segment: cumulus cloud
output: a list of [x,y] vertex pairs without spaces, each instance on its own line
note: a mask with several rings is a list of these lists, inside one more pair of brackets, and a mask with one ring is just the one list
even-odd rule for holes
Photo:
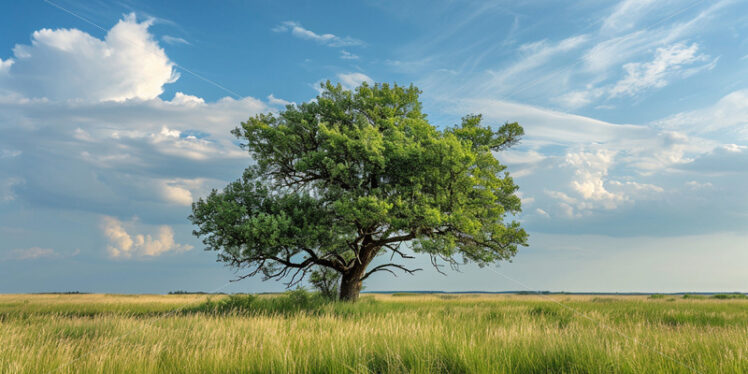
[[19,44],[14,47],[12,58],[0,63],[0,83],[5,89],[30,98],[46,98],[52,100],[78,99],[96,101],[123,101],[129,99],[154,99],[163,92],[163,85],[176,81],[179,75],[174,69],[174,65],[148,31],[153,20],[138,22],[134,14],[128,14],[108,31],[104,41],[77,29],[43,29],[33,32],[30,45]]
[[194,247],[190,245],[179,244],[175,242],[173,229],[166,225],[158,227],[156,235],[130,234],[125,227],[124,223],[113,217],[106,216],[102,218],[101,227],[104,234],[110,242],[107,248],[109,255],[113,258],[152,257],[159,256],[167,252],[182,252],[190,250]]
[[[103,41],[75,29],[43,30],[35,32],[30,45],[16,47],[14,60],[3,60],[2,66],[12,68],[0,78],[0,87],[11,87],[20,93],[0,97],[0,172],[0,203],[9,206],[17,202],[59,210],[70,209],[97,214],[143,217],[149,221],[173,221],[175,217],[184,217],[192,200],[236,177],[249,162],[247,153],[238,147],[230,131],[250,116],[271,110],[263,101],[248,97],[240,99],[226,98],[211,102],[187,93],[177,92],[170,101],[158,97],[164,85],[171,81],[172,64],[147,29],[151,21],[137,22],[134,15],[128,15],[111,29]],[[33,97],[50,96],[44,100]]]
[[641,200],[648,200],[656,198],[665,190],[661,187],[653,184],[639,182],[632,180],[626,180],[628,176],[611,176],[610,171],[617,163],[618,152],[605,149],[599,149],[595,151],[569,151],[565,156],[563,166],[571,168],[574,172],[570,184],[571,190],[567,192],[559,191],[546,191],[546,195],[554,199],[566,216],[571,217],[580,217],[598,210],[613,210],[630,203]]
[[595,153],[589,152],[568,153],[566,156],[566,163],[576,169],[575,173],[577,177],[572,182],[573,189],[580,194],[584,199],[597,201],[601,201],[606,208],[615,208],[617,203],[623,200],[622,195],[612,193],[606,189],[604,185],[605,179],[608,173],[608,169],[613,163],[615,152],[607,150],[599,150]]
[[349,89],[353,89],[361,85],[363,82],[372,83],[373,79],[362,73],[355,72],[351,73],[342,73],[337,75],[337,77],[344,88]]
[[175,204],[187,206],[191,205],[193,201],[193,197],[190,191],[184,187],[172,185],[167,182],[162,185],[162,194],[165,199],[166,200]]
[[176,92],[175,95],[169,103],[177,105],[186,106],[190,107],[198,105],[205,104],[205,102],[202,98],[192,95],[185,94],[181,92]]
[[288,32],[295,37],[306,40],[310,40],[326,46],[335,47],[358,46],[365,44],[363,42],[357,39],[346,36],[346,37],[337,36],[329,33],[319,34],[303,27],[300,23],[293,21],[286,21],[272,29],[272,31],[281,33]]
[[4,59],[0,58],[0,74],[7,74],[11,66],[14,62],[12,59],[6,60],[2,60]]

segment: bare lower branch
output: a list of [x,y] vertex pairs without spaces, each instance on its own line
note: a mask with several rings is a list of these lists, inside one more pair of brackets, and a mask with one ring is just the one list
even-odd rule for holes
[[416,269],[408,269],[401,265],[392,263],[387,264],[379,265],[375,267],[364,275],[361,279],[361,282],[367,278],[372,274],[378,271],[388,271],[394,275],[394,273],[389,269],[385,269],[388,267],[394,267],[402,270],[407,273],[411,274],[411,275],[418,271],[424,270],[420,268]]
[[430,259],[433,267],[441,274],[446,276],[447,274],[443,272],[440,268],[440,267],[444,266],[438,264],[435,256],[434,255],[430,255]]

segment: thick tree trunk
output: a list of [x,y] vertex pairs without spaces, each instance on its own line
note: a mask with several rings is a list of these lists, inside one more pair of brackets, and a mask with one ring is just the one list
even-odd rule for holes
[[361,279],[365,271],[365,267],[364,265],[351,269],[351,270],[343,274],[341,278],[339,300],[353,302],[357,301],[362,287],[362,283]]

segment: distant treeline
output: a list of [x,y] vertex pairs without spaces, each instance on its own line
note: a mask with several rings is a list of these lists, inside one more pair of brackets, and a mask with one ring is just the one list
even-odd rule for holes
[[56,295],[62,295],[81,294],[90,294],[90,292],[70,291],[65,291],[61,292],[42,292],[32,293],[34,294],[43,295],[47,294]]
[[227,293],[219,292],[211,292],[195,291],[191,291],[177,290],[175,291],[169,291],[168,294],[171,295],[204,295],[211,294],[220,295],[224,295]]

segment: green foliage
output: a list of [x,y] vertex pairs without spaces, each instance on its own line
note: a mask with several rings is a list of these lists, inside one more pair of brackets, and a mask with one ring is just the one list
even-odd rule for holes
[[651,299],[664,299],[665,295],[663,294],[653,294],[648,297]]
[[718,294],[712,295],[712,298],[717,299],[748,299],[748,297],[746,294],[738,293],[732,293],[730,294]]
[[320,313],[322,308],[330,303],[330,299],[318,293],[311,293],[303,289],[292,290],[280,295],[271,295],[260,297],[249,294],[230,295],[217,301],[208,300],[203,303],[191,308],[184,309],[184,313],[232,314],[247,315],[290,315],[301,312],[312,313]]
[[341,296],[357,297],[362,281],[374,272],[396,270],[414,271],[394,263],[381,265],[366,273],[366,268],[375,256],[389,252],[407,258],[399,249],[401,243],[408,243],[413,250],[454,264],[472,261],[482,266],[512,257],[520,245],[526,245],[527,235],[518,222],[508,219],[521,210],[517,186],[494,154],[517,143],[524,130],[516,123],[507,123],[495,130],[482,124],[480,115],[467,115],[459,126],[440,130],[428,122],[418,99],[420,92],[416,87],[381,84],[360,86],[353,92],[327,82],[316,100],[290,107],[277,114],[261,114],[251,118],[233,131],[255,161],[240,179],[194,203],[190,218],[207,249],[219,251],[219,259],[235,267],[253,269],[248,275],[263,273],[266,279],[292,276],[289,285],[299,282],[309,268],[316,266],[328,267],[342,274]]
[[322,296],[330,300],[336,300],[338,295],[338,284],[340,277],[340,273],[339,273],[333,269],[325,267],[319,267],[311,272],[309,281],[316,290],[319,291]]
[[683,297],[685,299],[706,299],[707,297],[703,295],[693,294],[684,294]]

